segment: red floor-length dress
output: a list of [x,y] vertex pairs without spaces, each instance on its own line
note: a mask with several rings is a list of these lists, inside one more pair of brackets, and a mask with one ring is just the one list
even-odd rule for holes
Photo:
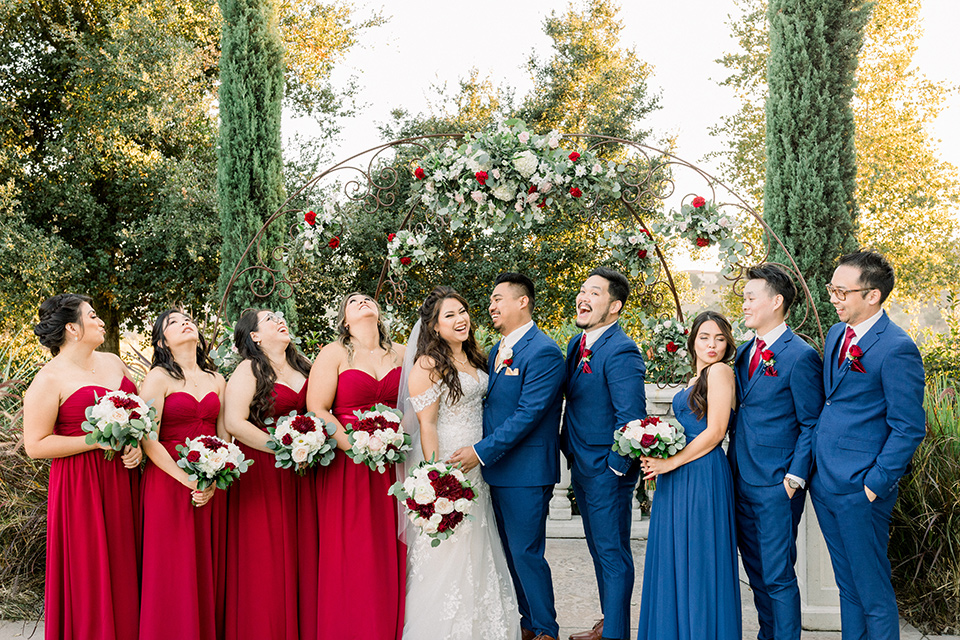
[[[298,535],[297,496],[298,478],[292,470],[275,467],[275,454],[259,451],[238,442],[245,456],[255,462],[229,489],[228,506],[226,613],[226,639],[231,640],[298,640]],[[279,417],[294,411],[305,412],[306,382],[299,393],[277,382],[274,387],[274,416]]]
[[[201,507],[193,507],[190,490],[149,461],[144,471],[141,506],[143,530],[143,558],[140,627],[140,640],[167,640],[173,637],[183,640],[214,640],[223,636],[226,534],[226,493],[218,490],[207,504]],[[212,391],[199,400],[187,392],[175,392],[165,398],[159,440],[175,461],[180,458],[175,446],[203,435],[215,436],[221,403],[217,394]]]
[[[319,638],[336,638],[340,640],[401,640],[403,625],[406,566],[406,548],[397,536],[397,501],[387,493],[396,476],[392,466],[383,474],[356,463],[339,450],[331,466],[319,470],[317,490],[320,547],[319,579],[321,599],[318,608]],[[396,368],[379,381],[362,371],[353,369],[340,373],[332,414],[344,425],[355,422],[354,410],[365,410],[378,403],[396,407],[401,368]]]
[[[124,467],[119,452],[108,462],[102,450],[97,449],[71,456],[52,460],[49,476],[45,602],[45,637],[49,640],[128,640],[137,636],[139,613],[139,529],[137,525],[140,473],[138,469],[129,470]],[[86,409],[111,390],[104,387],[87,385],[77,390],[60,406],[54,429],[55,435],[72,436],[86,435],[81,428]],[[124,377],[119,390],[136,394],[136,386]]]

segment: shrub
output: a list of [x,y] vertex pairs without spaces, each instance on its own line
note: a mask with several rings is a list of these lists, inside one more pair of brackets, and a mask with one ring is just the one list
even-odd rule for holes
[[922,632],[934,634],[955,633],[960,629],[960,415],[956,383],[942,376],[929,379],[926,392],[927,435],[913,458],[913,472],[901,481],[899,498],[893,512],[891,527],[890,557],[893,568],[893,581],[901,614]]

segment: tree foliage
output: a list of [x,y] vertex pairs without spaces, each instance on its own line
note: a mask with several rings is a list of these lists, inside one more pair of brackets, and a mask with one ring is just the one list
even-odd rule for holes
[[[957,205],[960,195],[957,168],[941,158],[930,128],[953,89],[946,83],[929,79],[911,63],[922,31],[919,19],[921,0],[875,0],[857,67],[853,105],[857,167],[857,239],[860,245],[874,248],[891,257],[900,281],[893,294],[900,302],[913,303],[934,299],[960,277],[960,258],[956,249]],[[766,125],[762,107],[767,98],[766,64],[769,57],[769,32],[766,17],[767,0],[736,0],[741,12],[728,23],[738,48],[719,60],[731,73],[721,84],[734,89],[742,108],[736,113],[725,117],[710,133],[723,139],[725,150],[719,154],[722,172],[742,193],[749,194],[757,207],[765,184]]]

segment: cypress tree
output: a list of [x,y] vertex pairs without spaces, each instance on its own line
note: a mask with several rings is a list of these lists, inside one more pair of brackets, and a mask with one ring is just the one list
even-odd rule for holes
[[[262,225],[284,200],[282,168],[281,115],[284,80],[283,46],[279,34],[275,0],[220,0],[223,23],[220,68],[220,123],[218,169],[218,194],[223,240],[219,289],[223,292],[241,255]],[[225,310],[226,317],[235,320],[243,309],[250,307],[265,307],[284,311],[292,321],[293,303],[278,296],[281,286],[269,297],[259,297],[253,292],[264,293],[274,284],[269,275],[259,269],[241,275],[232,287]],[[261,244],[261,252],[267,265],[278,270],[281,278],[286,272],[282,264],[271,259],[271,252],[283,239],[286,225],[279,220],[266,231]],[[258,258],[252,252],[245,260],[242,268],[253,265]],[[260,286],[253,284],[259,278],[267,282]]]
[[[869,18],[870,3],[859,0],[771,0],[769,4],[770,54],[767,73],[769,93],[766,105],[766,180],[764,190],[764,218],[783,241],[788,251],[793,255],[810,288],[825,329],[837,320],[824,287],[831,278],[838,256],[856,249],[856,152],[854,142],[854,116],[851,103],[854,93],[857,58],[863,39],[863,30]],[[783,262],[786,256],[776,247],[770,259]],[[813,324],[807,324],[807,334],[815,335]]]

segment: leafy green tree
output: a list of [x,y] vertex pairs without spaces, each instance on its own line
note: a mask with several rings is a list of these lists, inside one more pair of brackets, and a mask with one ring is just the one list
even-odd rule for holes
[[544,31],[552,40],[553,54],[544,61],[531,54],[527,67],[534,81],[534,86],[523,102],[517,115],[536,130],[545,131],[555,128],[565,133],[591,133],[642,142],[650,132],[639,127],[643,118],[658,107],[659,96],[651,93],[647,82],[653,70],[649,64],[639,59],[633,49],[626,49],[620,45],[621,23],[618,19],[619,6],[610,0],[587,0],[580,12],[572,2],[563,15],[553,11],[544,20]]
[[[908,305],[936,298],[960,276],[960,256],[955,248],[957,239],[956,205],[960,197],[960,184],[956,167],[938,157],[937,141],[931,135],[930,126],[944,107],[951,89],[947,83],[929,80],[911,63],[921,31],[919,19],[921,0],[875,0],[857,65],[853,110],[856,130],[857,180],[857,241],[889,255],[897,270],[899,282],[893,296]],[[736,0],[741,13],[729,22],[738,49],[719,60],[731,73],[721,84],[733,88],[742,106],[737,113],[724,117],[710,133],[723,139],[725,150],[719,154],[722,173],[759,208],[765,180],[765,148],[766,124],[762,108],[767,98],[766,64],[769,57],[769,32],[766,17],[767,0]]]

